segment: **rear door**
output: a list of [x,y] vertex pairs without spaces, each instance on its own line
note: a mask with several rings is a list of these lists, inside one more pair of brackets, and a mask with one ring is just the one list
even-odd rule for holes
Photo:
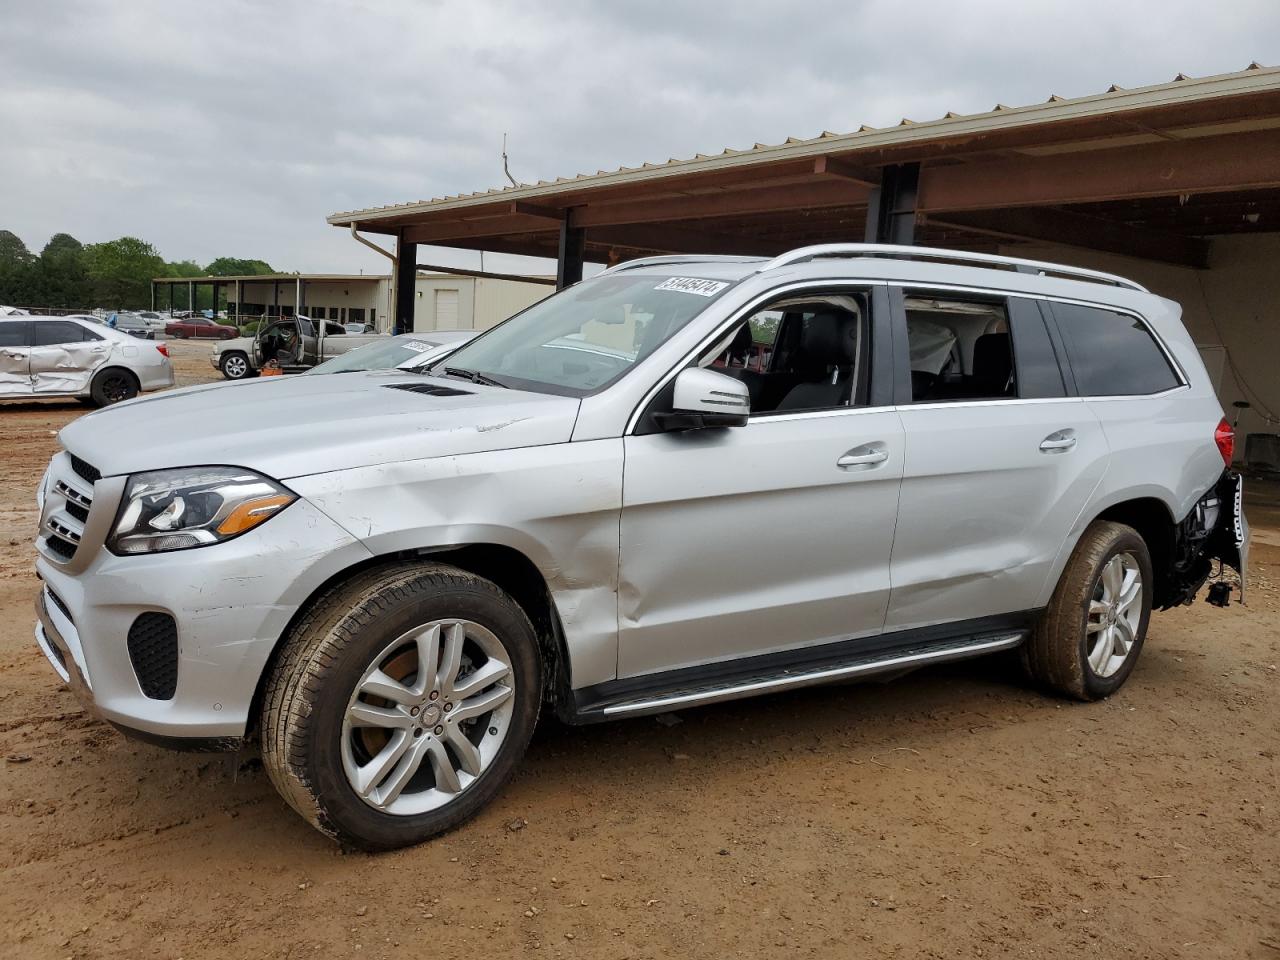
[[905,460],[891,570],[893,586],[886,621],[887,631],[1033,610],[1059,549],[1107,469],[1109,452],[1098,418],[1084,401],[1070,394],[1062,372],[1061,348],[1053,336],[1043,306],[1033,299],[924,288],[894,290],[895,322],[906,350],[899,350],[900,390],[898,407],[905,433]]
[[111,352],[111,343],[76,323],[68,320],[42,319],[32,321],[32,344],[30,356],[30,371],[33,393],[68,394],[86,392],[91,375],[104,361]]
[[0,319],[0,398],[26,396],[31,393],[30,363],[30,334],[31,322],[26,320]]

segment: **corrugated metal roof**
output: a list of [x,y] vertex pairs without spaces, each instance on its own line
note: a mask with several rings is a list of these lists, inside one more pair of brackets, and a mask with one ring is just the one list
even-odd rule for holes
[[446,210],[505,200],[532,199],[564,190],[566,184],[587,188],[779,159],[790,159],[898,145],[1055,122],[1280,89],[1280,68],[1263,66],[1256,62],[1241,71],[1196,79],[1181,73],[1167,83],[1126,90],[1113,83],[1105,92],[1070,99],[1053,94],[1043,103],[1014,107],[997,103],[989,112],[965,115],[949,111],[942,117],[931,121],[915,121],[905,118],[892,127],[874,128],[863,124],[857,131],[841,134],[825,131],[811,138],[790,137],[780,144],[756,144],[746,149],[725,148],[718,154],[697,154],[693,157],[603,171],[475,192],[333,214],[326,221],[335,225],[401,216],[425,209]]

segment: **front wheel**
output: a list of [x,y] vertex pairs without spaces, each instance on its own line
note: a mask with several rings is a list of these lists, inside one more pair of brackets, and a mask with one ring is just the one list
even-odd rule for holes
[[264,766],[277,790],[308,822],[345,845],[375,852],[415,844],[461,824],[492,799],[508,779],[532,736],[541,700],[541,661],[534,631],[524,611],[493,583],[447,565],[419,563],[370,571],[325,595],[300,622],[267,686],[262,729]]
[[252,371],[246,355],[240,352],[233,351],[223,355],[220,361],[219,367],[225,378],[229,380],[239,380],[250,376]]
[[1134,668],[1144,642],[1152,605],[1153,573],[1146,541],[1130,526],[1108,521],[1097,521],[1085,531],[1067,563],[1054,594],[1031,638],[1022,647],[1023,666],[1034,680],[1056,692],[1082,700],[1096,700],[1111,695],[1123,685]]

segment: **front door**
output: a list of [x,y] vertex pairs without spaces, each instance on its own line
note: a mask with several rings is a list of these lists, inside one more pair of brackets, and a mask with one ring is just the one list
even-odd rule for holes
[[85,390],[92,374],[104,361],[111,352],[112,344],[70,320],[32,320],[32,347],[30,353],[30,375],[34,393],[77,393]]
[[0,397],[28,396],[31,392],[30,365],[30,320],[0,319]]
[[[718,342],[720,372],[738,376],[751,387],[753,414],[745,427],[647,433],[643,423],[626,441],[620,556],[618,677],[622,678],[880,634],[889,596],[889,565],[903,457],[902,427],[895,411],[868,403],[871,295],[865,291],[826,296],[820,291],[769,305],[748,319],[754,338],[730,335]],[[697,360],[704,365],[717,360],[705,355]]]
[[909,346],[911,393],[899,407],[905,434],[906,454],[892,564],[893,585],[885,631],[1024,612],[1038,606],[1048,574],[1075,521],[1106,471],[1110,451],[1097,418],[1079,398],[1067,396],[1056,348],[1037,303],[1024,298],[967,296],[918,288],[898,300]]

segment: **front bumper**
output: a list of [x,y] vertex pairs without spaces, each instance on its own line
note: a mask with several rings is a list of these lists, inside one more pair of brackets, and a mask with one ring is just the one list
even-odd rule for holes
[[[227,543],[172,553],[121,557],[82,541],[74,562],[64,562],[42,550],[35,567],[45,585],[37,599],[35,639],[57,674],[97,716],[153,739],[232,743],[246,734],[250,712],[263,671],[295,612],[333,575],[371,556],[365,547],[306,500],[299,500],[261,527]],[[143,613],[169,614],[177,625],[177,684],[171,699],[154,699],[145,695],[127,644],[130,629]],[[93,549],[87,563],[80,552]]]

